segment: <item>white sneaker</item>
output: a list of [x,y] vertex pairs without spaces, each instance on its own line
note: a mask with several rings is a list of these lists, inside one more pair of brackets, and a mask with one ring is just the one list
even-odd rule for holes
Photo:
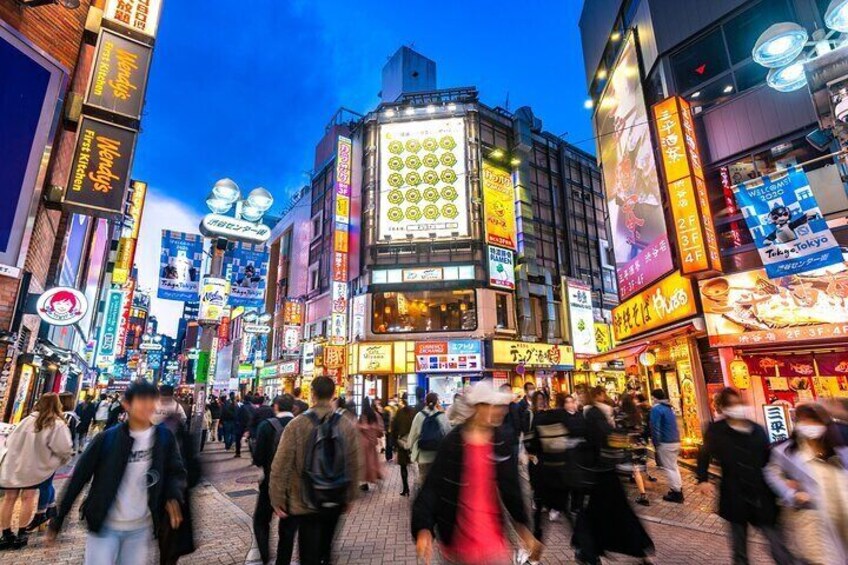
[[561,521],[561,514],[560,512],[553,509],[551,509],[549,513],[549,518],[550,522],[557,522]]
[[523,548],[516,550],[514,558],[514,565],[524,565],[528,562],[530,554],[528,551]]

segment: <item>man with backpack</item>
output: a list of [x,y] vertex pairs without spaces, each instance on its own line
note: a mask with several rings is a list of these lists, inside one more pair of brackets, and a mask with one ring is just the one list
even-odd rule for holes
[[335,382],[328,377],[315,377],[311,384],[315,405],[304,413],[299,415],[286,426],[277,448],[270,471],[270,499],[275,512],[282,520],[291,517],[297,518],[300,565],[314,565],[329,564],[334,536],[340,517],[357,495],[360,478],[358,433],[354,423],[334,411],[331,403],[335,390]]
[[[294,399],[290,394],[274,398],[273,405],[274,415],[258,424],[255,439],[255,446],[253,452],[253,465],[263,468],[263,477],[259,485],[259,493],[253,519],[254,533],[263,563],[270,562],[269,544],[270,536],[270,524],[273,514],[269,491],[269,483],[272,463],[285,428],[294,417],[293,413]],[[294,537],[297,530],[297,521],[294,516],[279,519],[279,534],[276,563],[280,565],[290,564],[294,543]]]
[[447,416],[443,411],[439,402],[438,393],[432,392],[426,395],[423,409],[414,417],[409,437],[412,460],[417,463],[419,471],[418,485],[423,484],[427,473],[435,458],[440,444],[450,431],[451,427]]
[[241,446],[242,440],[246,433],[249,432],[249,427],[252,420],[255,409],[253,402],[253,396],[250,394],[246,394],[242,403],[237,409],[235,415],[234,433],[235,445],[235,458],[241,458]]

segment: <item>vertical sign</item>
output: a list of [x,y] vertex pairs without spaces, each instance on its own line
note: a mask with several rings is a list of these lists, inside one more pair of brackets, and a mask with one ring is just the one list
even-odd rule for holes
[[117,346],[120,321],[123,309],[123,304],[125,295],[123,291],[118,289],[110,289],[107,294],[104,317],[98,340],[98,351],[96,357],[96,366],[103,368],[108,368],[115,360],[117,353]]
[[493,287],[502,288],[511,290],[515,290],[515,270],[513,252],[509,250],[489,245],[488,250],[489,280],[489,285]]
[[516,233],[515,190],[510,173],[484,162],[482,171],[483,175],[482,186],[484,198],[484,211],[486,240],[488,244],[502,247],[512,250],[516,250]]
[[721,263],[717,238],[713,224],[696,136],[688,102],[676,95],[656,104],[653,108],[670,206],[674,220],[682,274],[693,274],[711,271],[721,272]]
[[788,439],[790,431],[789,426],[789,419],[787,416],[787,407],[779,404],[762,405],[764,415],[765,427],[768,433],[770,443],[773,444]]
[[115,265],[113,272],[112,282],[116,284],[126,284],[133,267],[138,238],[147,189],[147,184],[139,181],[131,181],[132,193],[128,200],[127,212],[124,219],[124,225],[119,243]]
[[336,183],[335,198],[333,263],[332,268],[332,287],[331,342],[337,344],[345,344],[347,340],[348,278],[348,250],[349,241],[352,152],[352,142],[348,137],[339,136],[337,144],[336,165]]
[[151,47],[104,29],[100,33],[96,55],[85,99],[86,105],[136,120],[140,119],[144,102],[149,68],[152,55]]
[[161,0],[107,0],[106,6],[104,10],[104,18],[115,23],[152,38],[155,38],[162,4]]
[[123,304],[119,325],[117,337],[116,356],[120,357],[124,355],[126,347],[126,340],[129,327],[129,322],[135,290],[135,280],[130,279],[124,286],[126,294]]
[[582,281],[563,277],[562,282],[563,302],[567,307],[568,326],[571,343],[575,353],[581,354],[596,355],[598,351],[595,333],[594,320],[594,314],[592,302],[591,287]]

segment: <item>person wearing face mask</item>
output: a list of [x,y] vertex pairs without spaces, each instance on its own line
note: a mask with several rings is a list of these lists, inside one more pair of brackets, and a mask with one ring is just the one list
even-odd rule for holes
[[791,439],[773,448],[770,461],[765,471],[766,479],[786,507],[790,508],[788,520],[799,554],[805,563],[827,565],[848,563],[848,470],[848,448],[844,444],[830,416],[822,406],[815,404],[804,404],[795,408],[795,428]]
[[734,564],[748,564],[747,546],[749,525],[759,528],[769,542],[772,557],[778,565],[795,563],[795,559],[788,550],[777,527],[778,510],[774,494],[764,480],[763,471],[769,460],[769,441],[766,431],[759,425],[751,421],[750,411],[737,391],[731,388],[725,388],[716,397],[715,406],[724,418],[710,424],[704,436],[704,442],[699,452],[697,471],[698,490],[709,497],[714,491],[709,481],[708,470],[711,460],[715,460],[721,468],[721,477],[719,493],[719,515],[730,523],[733,560]]

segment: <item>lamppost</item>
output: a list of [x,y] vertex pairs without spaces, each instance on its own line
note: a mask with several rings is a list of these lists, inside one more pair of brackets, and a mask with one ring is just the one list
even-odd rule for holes
[[[200,233],[212,240],[210,269],[207,278],[220,280],[223,275],[223,264],[224,254],[230,242],[265,243],[270,237],[271,229],[260,222],[275,200],[266,189],[260,187],[252,190],[246,198],[242,198],[241,190],[233,180],[226,178],[216,182],[206,200],[210,213],[201,220]],[[201,423],[205,409],[208,387],[208,361],[215,352],[213,346],[221,316],[220,310],[216,310],[214,314],[200,320],[201,330],[199,349],[200,355],[205,357],[206,363],[195,375],[194,400],[194,408],[192,416],[192,431],[199,443]],[[205,297],[201,287],[201,315],[213,309],[204,309],[204,300],[212,297]],[[215,300],[222,298],[216,294]],[[227,215],[232,209],[233,215]]]

